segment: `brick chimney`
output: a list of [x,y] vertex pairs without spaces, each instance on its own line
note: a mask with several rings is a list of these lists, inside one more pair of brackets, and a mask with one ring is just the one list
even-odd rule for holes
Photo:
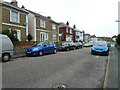
[[18,2],[15,0],[11,0],[11,4],[17,7],[18,6]]
[[66,25],[70,26],[69,25],[69,22],[67,21]]
[[25,6],[23,4],[21,8],[24,9],[25,9]]
[[49,16],[46,17],[49,19],[51,19],[51,17]]
[[76,29],[76,25],[74,25],[73,28]]

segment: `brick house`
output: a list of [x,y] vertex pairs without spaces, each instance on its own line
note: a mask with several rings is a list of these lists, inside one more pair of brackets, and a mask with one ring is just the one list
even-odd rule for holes
[[29,12],[28,17],[28,24],[29,22],[28,28],[29,34],[31,34],[33,38],[32,42],[33,41],[48,41],[59,42],[59,27],[58,29],[59,24],[51,19],[51,17],[46,17],[35,12],[25,9],[24,5],[22,8]]
[[74,40],[73,38],[74,42],[81,42],[79,41],[83,42],[83,31],[81,31],[78,29],[76,29],[76,25],[74,25],[73,28],[74,36]]
[[17,37],[19,40],[20,41],[25,41],[28,39],[26,38],[28,34],[28,12],[18,7],[18,4],[16,0],[12,0],[12,2],[8,3],[10,2],[1,1],[0,4],[0,30],[16,30],[17,32]]
[[65,23],[67,24],[62,23],[58,23],[60,24],[59,27],[59,31],[60,41],[72,41],[73,42],[74,41],[74,37],[73,28],[72,29],[69,25],[69,22]]

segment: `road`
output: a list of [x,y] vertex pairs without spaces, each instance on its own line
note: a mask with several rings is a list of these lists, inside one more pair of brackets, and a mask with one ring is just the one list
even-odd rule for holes
[[85,49],[71,50],[73,51],[63,52],[59,52],[56,54],[51,54],[42,56],[34,57],[28,57],[16,58],[11,61],[7,62],[2,64],[2,79],[3,77],[2,84],[3,88],[50,88],[55,85],[63,84],[67,86],[69,88],[102,88],[103,84],[104,76],[105,72],[105,68],[106,64],[107,56],[103,56],[91,55],[90,52],[90,48],[83,48]]

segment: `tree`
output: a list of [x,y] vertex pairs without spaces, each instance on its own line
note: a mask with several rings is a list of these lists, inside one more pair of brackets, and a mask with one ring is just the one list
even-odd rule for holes
[[120,45],[120,34],[119,34],[116,39],[117,44]]
[[17,39],[17,31],[12,29],[13,30],[3,30],[2,33],[3,34],[7,35],[11,40],[13,43],[16,42],[20,41]]
[[33,38],[31,34],[28,34],[27,38],[29,42],[30,41],[33,39]]

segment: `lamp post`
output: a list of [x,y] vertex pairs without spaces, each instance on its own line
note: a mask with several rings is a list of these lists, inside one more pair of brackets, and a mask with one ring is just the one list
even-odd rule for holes
[[118,22],[118,34],[120,34],[120,25],[119,24],[120,20],[117,20],[114,22]]

